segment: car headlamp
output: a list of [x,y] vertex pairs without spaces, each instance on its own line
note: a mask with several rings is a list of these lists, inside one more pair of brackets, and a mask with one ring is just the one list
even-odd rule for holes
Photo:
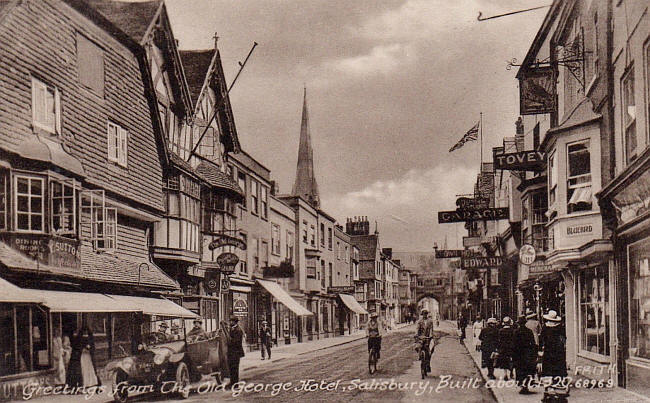
[[154,364],[158,365],[162,365],[169,356],[171,353],[167,350],[163,350],[155,355],[153,360]]

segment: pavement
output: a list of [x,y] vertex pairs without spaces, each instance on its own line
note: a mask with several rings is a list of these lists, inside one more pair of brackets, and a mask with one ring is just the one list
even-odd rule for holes
[[[608,387],[588,389],[589,388],[578,388],[574,386],[570,390],[570,395],[568,399],[571,403],[618,402],[640,402],[645,401],[650,402],[650,397],[644,396],[619,387]],[[494,396],[499,403],[508,402],[536,403],[540,401],[543,396],[544,391],[542,387],[530,388],[535,394],[525,395],[518,394],[520,388],[505,385],[500,387],[497,383],[497,386],[490,388]],[[481,368],[481,352],[476,351],[471,329],[468,327],[466,331],[467,336],[464,343],[477,368],[479,368],[484,381],[487,381],[487,368]],[[497,382],[504,377],[504,370],[499,369],[495,369],[495,375],[497,378]],[[447,322],[454,326],[453,322]],[[579,379],[575,375],[574,380]]]

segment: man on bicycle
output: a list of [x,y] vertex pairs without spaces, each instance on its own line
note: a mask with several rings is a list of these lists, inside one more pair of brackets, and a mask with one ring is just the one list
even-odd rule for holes
[[427,349],[429,360],[428,365],[430,371],[431,350],[429,346],[433,336],[434,325],[433,320],[428,317],[428,310],[424,309],[421,312],[422,317],[417,323],[417,330],[416,339],[420,342],[422,347]]
[[368,322],[366,328],[368,340],[368,352],[370,352],[373,347],[376,348],[377,354],[377,360],[380,356],[381,344],[381,334],[380,325],[378,321],[378,313],[372,313]]

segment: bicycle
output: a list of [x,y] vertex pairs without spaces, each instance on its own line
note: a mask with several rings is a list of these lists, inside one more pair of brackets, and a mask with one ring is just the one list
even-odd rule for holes
[[[371,348],[369,352],[368,364],[369,368],[369,372],[370,374],[374,374],[377,370],[378,353],[377,349],[377,345],[375,342]],[[369,335],[369,340],[375,338],[381,340],[381,336],[377,337],[370,337]]]
[[419,359],[421,363],[421,373],[422,379],[425,379],[428,374],[431,370],[430,365],[430,352],[429,347],[432,337],[422,337],[416,336],[416,340],[420,341],[419,352]]

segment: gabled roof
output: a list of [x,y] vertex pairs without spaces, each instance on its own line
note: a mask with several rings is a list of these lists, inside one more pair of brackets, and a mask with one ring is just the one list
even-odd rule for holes
[[85,0],[85,2],[114,24],[135,41],[139,43],[153,21],[160,7],[162,0],[157,0],[141,2],[128,2],[113,0]]
[[215,53],[214,49],[208,50],[179,50],[180,55],[189,89],[193,105],[196,106]]

